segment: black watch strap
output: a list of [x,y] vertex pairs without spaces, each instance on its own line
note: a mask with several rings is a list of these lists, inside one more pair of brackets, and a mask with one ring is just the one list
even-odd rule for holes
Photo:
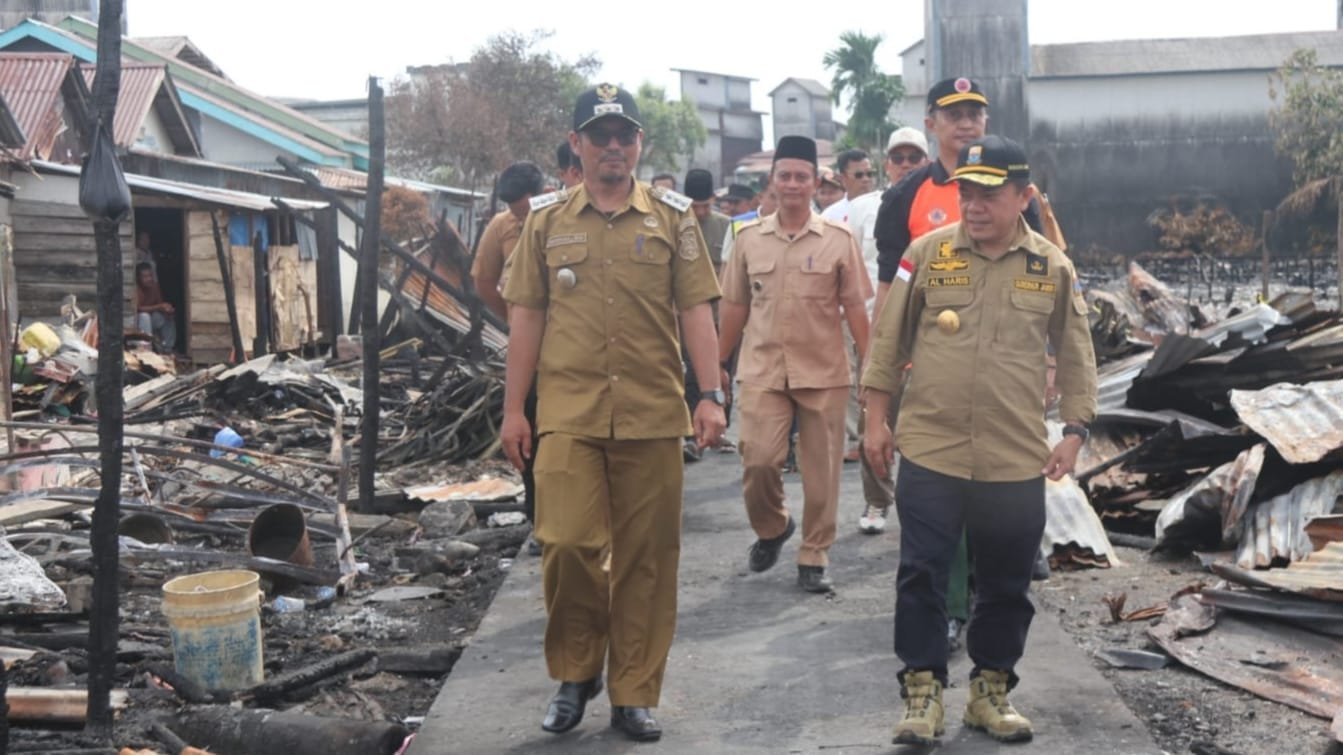
[[1062,431],[1062,435],[1075,435],[1086,441],[1089,437],[1089,429],[1086,425],[1071,423],[1065,425]]

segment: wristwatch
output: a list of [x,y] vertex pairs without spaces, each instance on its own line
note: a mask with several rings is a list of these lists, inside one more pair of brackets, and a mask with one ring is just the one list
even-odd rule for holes
[[1084,443],[1089,437],[1089,429],[1086,425],[1078,424],[1065,424],[1062,431],[1062,435],[1077,435]]
[[716,390],[702,391],[701,394],[701,400],[708,400],[720,406],[724,406],[726,402],[726,397],[724,391],[720,389],[714,389]]

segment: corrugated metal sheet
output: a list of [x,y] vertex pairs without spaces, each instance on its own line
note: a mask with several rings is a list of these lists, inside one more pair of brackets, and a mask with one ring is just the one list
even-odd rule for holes
[[[1187,666],[1211,677],[1261,696],[1327,719],[1343,709],[1343,665],[1337,661],[1343,650],[1343,641],[1291,625],[1254,618],[1249,620],[1221,611],[1212,630],[1190,636],[1181,635],[1177,622],[1166,619],[1148,631],[1149,636],[1164,650]],[[1182,596],[1178,601],[1193,601],[1195,596]]]
[[[340,190],[364,191],[367,185],[368,174],[362,171],[350,169],[321,166],[309,169],[325,187]],[[433,192],[451,195],[465,200],[484,199],[490,195],[459,188],[392,176],[385,176],[384,181],[387,186],[397,186],[427,193]]]
[[[113,124],[113,139],[118,147],[129,148],[138,141],[143,124],[166,77],[166,69],[163,65],[141,64],[122,64],[120,86]],[[80,71],[86,83],[91,89],[95,71],[93,66],[83,65]]]
[[1159,515],[1156,524],[1155,535],[1158,545],[1200,538],[1205,531],[1218,529],[1205,526],[1208,521],[1220,521],[1221,542],[1232,542],[1246,511],[1263,466],[1266,446],[1260,443],[1244,451],[1233,460],[1217,468],[1168,502]]
[[27,138],[18,155],[21,159],[46,158],[63,126],[61,89],[67,75],[75,63],[72,55],[58,53],[0,53],[0,95],[8,105],[18,125]]
[[[1242,521],[1236,557],[1236,564],[1244,569],[1269,566],[1276,558],[1297,561],[1312,555],[1312,544],[1305,530],[1305,523],[1314,517],[1332,512],[1343,489],[1343,470],[1337,470],[1326,476],[1310,480],[1277,497],[1261,502]],[[1340,590],[1340,599],[1343,599],[1343,560],[1339,560],[1334,576],[1334,588]],[[1330,544],[1335,547],[1343,548],[1343,544]]]
[[[278,209],[269,196],[264,195],[185,183],[128,173],[124,176],[132,190],[142,190],[148,192],[189,198],[216,205],[258,211],[270,211]],[[33,166],[42,172],[79,176],[80,167],[35,160]],[[314,210],[328,207],[328,202],[283,198],[285,203],[297,210]]]
[[1069,476],[1059,481],[1046,480],[1046,524],[1042,544],[1042,550],[1053,566],[1057,567],[1066,562],[1105,568],[1122,565],[1118,558],[1098,516],[1078,483]]
[[1281,383],[1256,391],[1231,390],[1230,402],[1240,420],[1271,443],[1284,459],[1293,464],[1314,463],[1343,446],[1343,379],[1308,383],[1304,385]]

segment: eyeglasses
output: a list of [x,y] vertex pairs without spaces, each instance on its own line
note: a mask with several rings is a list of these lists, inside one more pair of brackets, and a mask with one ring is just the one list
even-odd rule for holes
[[887,155],[889,161],[895,165],[901,165],[907,163],[912,164],[916,164],[922,161],[924,157],[923,153],[913,154],[909,154],[893,151]]
[[591,144],[600,148],[608,146],[613,138],[618,142],[620,146],[627,147],[635,144],[639,131],[635,129],[622,129],[614,131],[601,129],[590,129],[583,132]]
[[868,171],[856,171],[849,175],[853,178],[860,180],[867,178],[876,176],[876,170],[870,170]]

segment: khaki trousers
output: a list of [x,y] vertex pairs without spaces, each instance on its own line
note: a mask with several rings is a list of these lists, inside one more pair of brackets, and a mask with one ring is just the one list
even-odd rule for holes
[[848,387],[774,390],[744,383],[741,387],[741,415],[740,448],[743,465],[743,494],[749,520],[757,536],[764,539],[776,537],[786,529],[789,513],[785,506],[781,468],[787,453],[789,432],[795,411],[799,426],[797,453],[803,488],[802,541],[798,554],[798,565],[827,566],[827,551],[835,539],[840,476],[845,442],[844,421]]
[[[534,471],[537,485],[536,538],[543,545],[542,568],[547,619],[544,647],[549,674],[558,681],[578,682],[597,677],[606,662],[610,704],[656,708],[675,627],[683,481],[682,439],[611,440],[552,433],[541,438]],[[601,567],[608,547],[611,555],[609,575]]]

